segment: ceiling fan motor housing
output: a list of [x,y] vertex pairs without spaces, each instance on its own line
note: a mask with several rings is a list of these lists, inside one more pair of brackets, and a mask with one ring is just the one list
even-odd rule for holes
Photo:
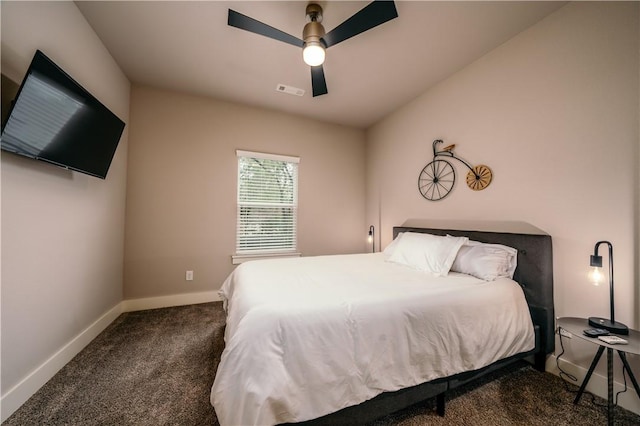
[[322,37],[325,35],[325,31],[323,27],[320,23],[312,21],[306,24],[303,31],[303,39],[305,43],[314,42],[320,42]]
[[314,42],[321,43],[321,39],[325,34],[324,28],[321,23],[322,21],[322,9],[320,5],[314,3],[307,5],[306,10],[306,15],[309,21],[305,26],[303,30],[303,39],[305,43]]

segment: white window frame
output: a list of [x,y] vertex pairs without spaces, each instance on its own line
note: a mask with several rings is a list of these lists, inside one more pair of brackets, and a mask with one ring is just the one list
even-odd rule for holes
[[[239,264],[249,260],[264,258],[297,257],[301,255],[297,250],[297,226],[298,204],[298,177],[297,168],[300,161],[299,157],[288,156],[275,154],[240,150],[236,150],[236,154],[238,161],[237,171],[236,208],[236,245],[235,254],[231,256],[233,264]],[[264,159],[292,163],[296,165],[296,172],[294,182],[294,202],[290,205],[294,210],[294,218],[293,222],[294,228],[294,245],[291,249],[275,250],[264,249],[264,250],[239,251],[240,227],[240,211],[243,204],[240,199],[240,158],[249,158]]]

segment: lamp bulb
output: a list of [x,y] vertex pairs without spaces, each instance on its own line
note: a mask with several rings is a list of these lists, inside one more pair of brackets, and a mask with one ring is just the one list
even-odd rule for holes
[[310,42],[306,44],[303,50],[303,59],[306,64],[310,66],[318,66],[323,64],[325,59],[325,50],[319,43],[315,42]]
[[599,267],[594,267],[589,275],[590,280],[593,284],[597,286],[603,282],[603,276],[601,272]]
[[373,241],[373,236],[371,234],[370,232],[367,239],[368,243],[372,243]]

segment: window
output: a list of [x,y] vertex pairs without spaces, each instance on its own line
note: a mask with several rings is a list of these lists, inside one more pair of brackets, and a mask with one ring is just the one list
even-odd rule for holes
[[233,258],[234,263],[241,263],[243,258],[262,256],[297,255],[297,206],[298,168],[299,158],[243,151],[237,151],[238,167],[236,254]]

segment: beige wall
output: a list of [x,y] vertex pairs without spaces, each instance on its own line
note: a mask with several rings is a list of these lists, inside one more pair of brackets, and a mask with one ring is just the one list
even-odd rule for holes
[[[428,91],[369,130],[367,136],[367,220],[382,224],[382,246],[389,243],[393,226],[403,223],[407,218],[489,219],[526,221],[546,231],[553,237],[556,316],[608,316],[608,286],[595,287],[587,283],[588,261],[596,240],[607,239],[614,245],[616,288],[616,319],[636,328],[640,327],[638,300],[640,296],[637,277],[638,229],[639,108],[638,101],[639,56],[638,3],[586,3],[571,3]],[[475,164],[487,164],[493,169],[494,180],[486,190],[474,193],[464,183],[465,169],[457,163],[458,181],[448,198],[434,203],[423,199],[417,188],[418,173],[432,159],[431,142],[443,138],[446,144],[456,143],[456,153]],[[567,358],[587,366],[593,355],[593,348],[571,342]]]
[[[47,164],[2,153],[1,158],[2,209],[1,224],[2,262],[1,303],[2,374],[2,398],[12,387],[107,311],[122,301],[122,290],[127,134],[125,130],[106,180],[64,170]],[[129,119],[129,83],[100,41],[72,2],[2,2],[1,11],[2,72],[20,82],[36,50],[40,49],[127,123]]]
[[[364,221],[364,132],[348,128],[246,106],[134,85],[132,92],[127,193],[124,298],[129,299],[217,290],[232,269],[231,259],[235,246],[237,149],[299,156],[299,249],[305,256],[312,255],[359,252],[364,250],[367,228]],[[185,270],[194,270],[194,281],[185,281]]]

